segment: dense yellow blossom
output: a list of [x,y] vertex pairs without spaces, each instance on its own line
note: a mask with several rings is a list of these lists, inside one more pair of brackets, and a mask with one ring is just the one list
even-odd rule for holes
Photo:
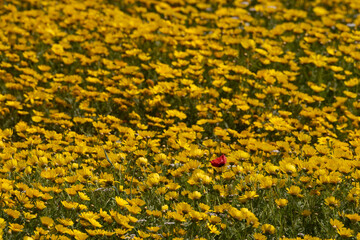
[[356,1],[290,1],[194,0],[54,1],[25,0],[21,1],[2,1],[0,8],[0,206],[0,239],[89,239],[93,238],[152,239],[295,239],[299,237],[307,239],[359,238],[359,216],[357,211],[360,199],[360,132],[359,71],[360,9]]

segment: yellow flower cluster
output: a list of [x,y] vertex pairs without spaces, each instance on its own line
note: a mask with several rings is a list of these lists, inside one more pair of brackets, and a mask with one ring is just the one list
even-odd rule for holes
[[19,1],[1,1],[0,10],[0,231],[1,239],[174,239],[360,239],[359,211],[360,189],[360,103],[359,99],[360,69],[360,3],[352,0],[267,1],[233,0],[154,0],[92,1],[23,0]]

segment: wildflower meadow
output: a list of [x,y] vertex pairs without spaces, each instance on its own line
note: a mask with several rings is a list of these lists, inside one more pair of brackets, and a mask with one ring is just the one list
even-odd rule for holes
[[360,239],[360,99],[360,0],[40,0],[1,0],[0,8],[0,239],[28,240],[41,239],[134,239],[219,240],[226,239],[271,240]]

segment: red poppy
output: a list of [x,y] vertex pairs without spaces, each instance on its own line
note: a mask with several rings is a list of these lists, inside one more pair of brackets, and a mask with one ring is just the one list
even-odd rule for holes
[[224,164],[225,166],[225,164],[227,160],[225,155],[221,155],[221,156],[211,161],[211,165],[215,167],[222,167]]

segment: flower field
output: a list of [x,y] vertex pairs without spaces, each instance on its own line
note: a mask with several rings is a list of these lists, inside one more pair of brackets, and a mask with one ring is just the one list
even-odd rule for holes
[[2,0],[0,4],[0,232],[2,239],[179,239],[284,239],[360,239],[360,99],[360,0],[273,0],[78,0]]

